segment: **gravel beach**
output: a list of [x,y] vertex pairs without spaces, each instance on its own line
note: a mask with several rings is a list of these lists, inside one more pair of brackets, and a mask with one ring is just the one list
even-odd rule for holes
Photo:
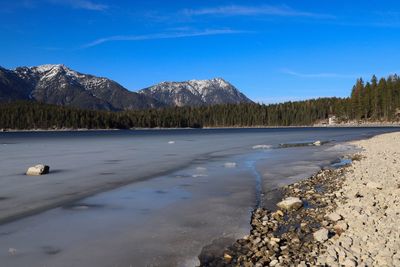
[[318,262],[331,266],[400,266],[400,167],[399,163],[400,147],[400,133],[391,133],[377,136],[368,140],[353,142],[365,150],[361,154],[362,160],[353,163],[347,172],[344,187],[338,192],[345,200],[345,204],[339,204],[336,213],[341,215],[349,228],[339,237],[326,242],[327,250],[319,257]]
[[248,236],[238,240],[221,255],[209,255],[202,253],[199,258],[202,266],[400,266],[400,227],[398,223],[400,219],[400,168],[398,163],[400,150],[400,133],[392,133],[376,136],[367,140],[351,142],[363,150],[359,153],[350,157],[353,164],[336,169],[322,170],[308,179],[282,188],[283,199],[273,212],[259,207],[253,212],[251,220],[251,230]]

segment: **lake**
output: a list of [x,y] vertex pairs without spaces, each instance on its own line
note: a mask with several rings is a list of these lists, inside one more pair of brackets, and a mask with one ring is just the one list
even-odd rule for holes
[[[395,128],[273,128],[269,129],[196,129],[68,132],[0,132],[0,262],[6,266],[192,266],[198,264],[197,257],[205,246],[219,249],[249,232],[250,212],[257,206],[272,208],[279,197],[279,187],[292,183],[311,175],[323,167],[328,167],[338,163],[343,156],[354,152],[355,148],[343,142],[399,130]],[[28,167],[40,163],[50,165],[50,174],[38,177],[29,177],[23,174]],[[323,141],[320,147],[311,144],[318,140]]]

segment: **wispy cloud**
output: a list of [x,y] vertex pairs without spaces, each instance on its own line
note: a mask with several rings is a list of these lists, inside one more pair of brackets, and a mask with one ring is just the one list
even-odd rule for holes
[[302,73],[298,72],[288,69],[281,69],[281,73],[287,74],[293,76],[304,78],[338,78],[353,79],[363,76],[361,75],[349,74],[331,73],[327,72],[319,73]]
[[181,12],[188,16],[214,15],[225,16],[249,16],[268,15],[273,16],[296,17],[322,18],[336,18],[331,15],[300,11],[287,6],[274,6],[270,5],[256,6],[248,6],[232,5],[224,6],[207,8],[195,9],[185,9]]
[[82,46],[82,48],[87,48],[96,46],[105,43],[115,41],[141,41],[146,40],[169,39],[173,39],[191,37],[205,36],[218,35],[237,34],[242,33],[246,33],[245,31],[241,31],[229,29],[209,29],[200,31],[171,32],[157,33],[153,34],[137,35],[119,35],[102,38],[93,41]]
[[68,6],[75,9],[81,9],[95,11],[103,11],[109,8],[109,6],[107,5],[88,0],[47,0],[51,3],[61,5]]

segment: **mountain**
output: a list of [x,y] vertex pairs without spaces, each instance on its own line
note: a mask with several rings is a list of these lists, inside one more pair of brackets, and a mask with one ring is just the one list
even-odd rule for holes
[[24,100],[28,100],[30,92],[30,86],[27,82],[22,79],[14,72],[0,67],[0,102],[9,102],[17,99]]
[[232,103],[251,103],[253,102],[232,85],[228,82],[220,78],[215,78],[210,80],[194,80],[182,82],[163,82],[145,89],[139,91],[139,93],[153,98],[169,106],[193,106],[210,105]]
[[35,67],[20,67],[13,70],[0,69],[0,101],[25,100],[29,99],[49,104],[69,106],[87,109],[116,110],[122,110],[139,109],[160,107],[165,106],[153,98],[144,95],[129,91],[117,83],[109,79],[80,73],[58,64],[59,65],[43,65]]
[[11,102],[17,100],[31,100],[48,104],[76,107],[84,109],[109,110],[113,111],[154,108],[173,106],[197,106],[230,103],[253,103],[228,82],[219,78],[208,80],[193,80],[185,82],[164,82],[137,92],[130,91],[114,81],[106,78],[80,73],[60,64],[53,65],[49,64],[32,67],[19,67],[13,70],[8,70],[0,67],[0,102]]

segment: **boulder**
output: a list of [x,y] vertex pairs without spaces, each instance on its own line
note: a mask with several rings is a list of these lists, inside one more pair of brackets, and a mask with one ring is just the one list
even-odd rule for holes
[[26,173],[26,175],[33,176],[37,176],[47,174],[49,173],[50,167],[46,165],[40,164],[38,164],[38,165],[30,167],[28,169]]
[[323,242],[329,239],[329,231],[327,229],[323,228],[322,228],[317,231],[313,233],[313,236],[315,240],[319,242]]
[[295,197],[289,197],[282,200],[282,201],[277,204],[277,205],[280,209],[287,210],[297,210],[302,207],[303,203],[299,198]]

